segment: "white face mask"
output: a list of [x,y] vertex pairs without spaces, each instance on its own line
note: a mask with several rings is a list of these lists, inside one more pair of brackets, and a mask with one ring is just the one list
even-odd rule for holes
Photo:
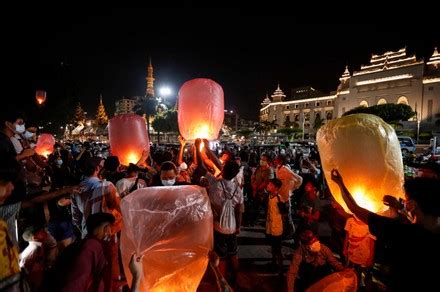
[[56,165],[59,167],[61,167],[63,163],[63,160],[61,159],[57,159],[56,161]]
[[29,139],[33,137],[33,133],[26,131],[25,130],[24,137],[27,139]]
[[172,180],[161,180],[162,184],[165,186],[172,186],[174,185],[176,180],[174,179],[170,179]]
[[15,128],[16,132],[20,133],[20,134],[24,133],[26,129],[24,124],[20,125],[16,125]]
[[319,241],[314,242],[311,246],[310,244],[310,251],[316,253],[320,251],[321,247],[321,245]]

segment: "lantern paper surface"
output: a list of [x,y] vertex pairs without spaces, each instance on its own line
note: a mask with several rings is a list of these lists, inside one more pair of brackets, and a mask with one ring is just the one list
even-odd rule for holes
[[47,157],[51,154],[53,153],[54,149],[55,139],[53,135],[45,133],[41,134],[40,134],[35,148],[35,152],[40,155]]
[[128,264],[131,256],[135,251],[138,256],[142,255],[143,273],[140,291],[196,291],[208,264],[208,252],[212,249],[213,239],[213,231],[212,214],[209,199],[204,188],[192,185],[186,186],[162,187],[150,187],[137,190],[123,198],[121,205],[124,223],[121,238],[121,248],[125,273],[129,284],[131,281],[131,274],[128,268]]
[[345,185],[356,201],[360,206],[378,214],[387,209],[382,200],[384,195],[392,195],[399,198],[404,198],[403,184],[404,180],[403,166],[400,145],[393,128],[377,116],[365,114],[353,114],[329,122],[320,128],[317,134],[317,143],[325,176],[333,196],[346,212],[351,213],[343,200],[339,187],[331,178],[331,169],[337,169],[341,175]]
[[110,119],[108,128],[109,136],[110,148],[112,155],[118,156],[121,164],[126,165],[130,163],[137,163],[141,157],[144,150],[149,151],[150,146],[145,120],[141,117],[135,114],[121,114]]
[[210,140],[217,139],[223,123],[224,115],[224,95],[222,87],[213,80],[202,78],[191,80],[183,84],[179,91],[178,104],[178,121],[180,134],[187,140],[193,140],[199,138],[205,138]]
[[345,270],[343,271],[335,272],[323,278],[316,283],[309,287],[305,292],[333,292],[337,291],[352,292],[357,292],[357,277],[356,273],[352,270]]

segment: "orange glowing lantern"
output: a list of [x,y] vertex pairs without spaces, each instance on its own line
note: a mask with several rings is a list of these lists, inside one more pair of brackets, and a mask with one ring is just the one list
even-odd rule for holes
[[46,91],[41,90],[37,90],[39,91],[36,91],[36,100],[39,105],[41,105],[45,102],[46,98]]
[[43,156],[47,158],[49,155],[53,153],[54,149],[55,139],[53,135],[45,133],[41,134],[40,134],[35,148],[35,152],[38,154]]
[[133,253],[142,256],[143,271],[139,291],[196,291],[208,265],[208,252],[212,249],[213,241],[213,228],[212,213],[208,197],[203,187],[189,186],[161,187],[152,187],[140,189],[125,197],[120,204],[124,220],[121,237],[121,251],[128,282],[130,284],[132,275],[129,271],[128,264]]
[[356,114],[342,117],[329,122],[320,128],[317,134],[317,143],[325,176],[333,196],[346,212],[350,212],[343,199],[338,185],[331,180],[331,169],[337,169],[343,178],[345,185],[360,206],[376,213],[384,212],[387,208],[382,201],[384,195],[392,195],[399,198],[404,198],[404,192],[403,188],[404,178],[403,166],[400,145],[394,129],[377,116],[365,114]]
[[179,92],[178,103],[178,122],[180,133],[186,140],[193,140],[199,138],[213,139],[217,139],[220,130],[223,123],[224,115],[224,95],[222,87],[213,80],[202,78],[188,81],[182,85]]
[[127,165],[130,163],[137,163],[141,157],[144,150],[149,151],[149,140],[145,120],[141,117],[135,114],[121,114],[110,119],[108,129],[111,154],[117,156],[123,165]]

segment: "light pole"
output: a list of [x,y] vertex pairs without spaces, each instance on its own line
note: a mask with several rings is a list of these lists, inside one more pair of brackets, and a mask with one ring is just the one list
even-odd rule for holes
[[304,141],[304,137],[305,125],[305,118],[303,115],[302,126],[302,141]]
[[416,113],[417,123],[417,135],[416,144],[419,144],[419,139],[420,125],[421,119],[420,121],[419,113]]

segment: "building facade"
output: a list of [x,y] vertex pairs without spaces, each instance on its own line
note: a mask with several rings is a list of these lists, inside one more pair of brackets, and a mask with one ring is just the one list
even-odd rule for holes
[[291,97],[287,100],[279,85],[270,99],[267,95],[261,104],[260,115],[260,121],[276,122],[280,128],[290,123],[285,121],[294,122],[294,126],[303,126],[305,133],[310,133],[310,128],[319,118],[323,122],[341,116],[347,111],[360,106],[370,106],[391,103],[408,105],[419,114],[415,119],[419,121],[425,129],[432,129],[440,123],[440,55],[436,47],[432,56],[426,63],[422,60],[417,60],[415,55],[407,56],[406,47],[395,52],[387,52],[381,55],[372,55],[370,64],[361,66],[360,70],[350,74],[347,66],[341,77],[339,86],[335,92],[329,95],[323,94],[311,87],[293,89]]
[[115,115],[131,113],[135,112],[133,110],[137,102],[137,100],[136,99],[132,99],[124,98],[117,101],[116,102],[116,108]]
[[322,93],[311,87],[303,87],[292,90],[292,96],[289,100],[285,100],[286,96],[278,85],[277,89],[271,97],[272,101],[268,96],[263,100],[260,112],[260,121],[275,122],[278,128],[288,127],[301,128],[308,134],[312,133],[313,126],[316,122],[323,123],[334,118],[336,94],[332,95],[323,95]]

